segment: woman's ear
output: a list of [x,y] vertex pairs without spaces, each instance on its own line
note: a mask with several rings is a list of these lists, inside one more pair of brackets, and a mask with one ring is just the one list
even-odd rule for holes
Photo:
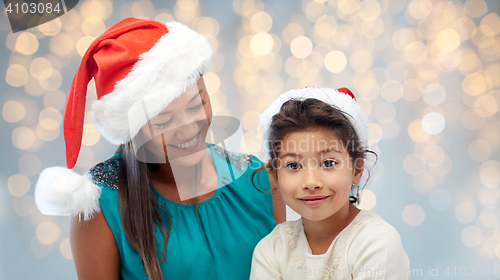
[[364,160],[363,158],[359,158],[354,161],[354,166],[353,170],[354,174],[353,179],[353,184],[357,185],[360,181],[364,170]]

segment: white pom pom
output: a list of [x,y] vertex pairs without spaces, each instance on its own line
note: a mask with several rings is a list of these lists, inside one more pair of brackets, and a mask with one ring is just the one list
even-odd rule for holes
[[41,173],[35,189],[35,200],[38,207],[42,214],[49,215],[66,215],[81,214],[85,220],[90,219],[94,213],[100,211],[99,202],[101,192],[101,188],[91,182],[90,178],[78,174],[69,169],[61,167],[52,167],[44,170]]

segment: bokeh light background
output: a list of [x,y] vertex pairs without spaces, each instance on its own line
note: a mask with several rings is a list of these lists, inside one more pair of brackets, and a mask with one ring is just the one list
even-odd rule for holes
[[[500,215],[499,206],[500,160],[500,0],[442,1],[438,0],[311,0],[263,1],[259,0],[209,1],[186,0],[170,1],[129,1],[89,0],[80,2],[75,9],[55,20],[24,32],[12,33],[6,15],[1,14],[0,59],[1,150],[0,193],[0,279],[77,279],[69,245],[68,218],[41,215],[34,203],[34,188],[40,171],[48,166],[65,165],[62,119],[65,97],[83,54],[92,40],[121,19],[135,17],[162,21],[179,20],[208,38],[214,50],[213,62],[205,79],[215,115],[229,115],[241,119],[247,150],[263,158],[258,115],[282,92],[304,86],[347,87],[353,91],[369,118],[370,139],[379,155],[379,161],[362,196],[361,207],[376,212],[398,229],[413,269],[422,269],[423,276],[414,278],[428,278],[428,269],[438,268],[440,278],[449,266],[452,279],[454,266],[459,279],[461,266],[466,266],[467,279],[497,278],[493,273],[500,273]],[[87,110],[82,148],[75,171],[83,174],[93,165],[111,156],[116,148],[101,138],[92,125]],[[95,97],[95,89],[89,86],[86,110]]]

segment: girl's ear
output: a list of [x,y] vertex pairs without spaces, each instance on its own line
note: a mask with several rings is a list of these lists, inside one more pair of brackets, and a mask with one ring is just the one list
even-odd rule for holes
[[357,185],[360,181],[364,170],[364,160],[363,158],[359,158],[354,161],[354,166],[353,170],[354,174],[353,180],[353,184]]

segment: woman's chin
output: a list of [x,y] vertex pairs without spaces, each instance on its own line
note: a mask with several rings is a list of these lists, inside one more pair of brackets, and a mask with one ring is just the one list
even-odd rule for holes
[[185,156],[179,157],[173,159],[169,159],[169,163],[172,165],[184,166],[186,167],[193,166],[197,164],[202,160],[205,153],[206,153],[206,149],[201,149],[201,150],[191,153],[190,154]]

